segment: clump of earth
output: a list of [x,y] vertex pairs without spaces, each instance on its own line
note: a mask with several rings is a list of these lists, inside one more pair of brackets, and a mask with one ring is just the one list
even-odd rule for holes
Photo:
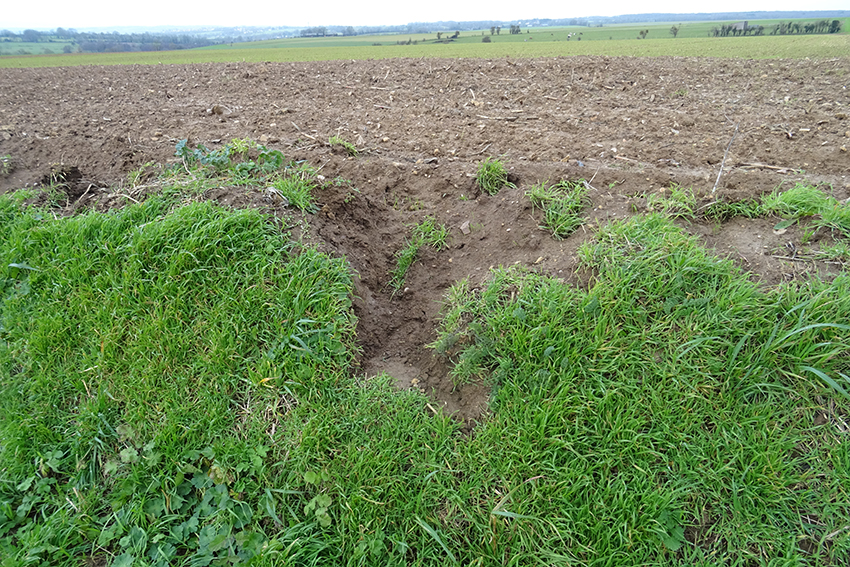
[[[248,138],[315,166],[327,180],[343,180],[316,193],[321,210],[306,217],[300,237],[348,260],[354,272],[362,374],[388,373],[404,388],[420,388],[432,397],[432,410],[450,412],[471,423],[487,412],[488,385],[455,385],[449,375],[450,363],[426,346],[435,340],[442,299],[450,286],[467,277],[474,286],[486,279],[491,267],[519,264],[579,286],[587,286],[593,277],[578,269],[577,250],[599,224],[645,211],[649,194],[668,195],[675,186],[694,190],[700,207],[719,200],[740,201],[799,183],[818,185],[841,201],[850,197],[850,95],[846,87],[850,59],[810,60],[573,57],[540,59],[452,60],[438,59],[5,69],[0,76],[0,156],[5,156],[0,173],[0,192],[50,183],[63,194],[53,201],[58,214],[107,209],[141,196],[145,178],[127,176],[147,163],[169,163],[180,139],[215,149],[235,138]],[[831,237],[827,234],[806,234],[797,227],[775,230],[777,219],[732,219],[721,222],[696,218],[681,225],[766,287],[816,274],[828,278],[844,268],[840,264],[800,259],[790,252]],[[591,188],[586,224],[566,240],[553,239],[525,194],[532,184],[586,179]],[[391,289],[389,273],[413,226],[428,216],[452,229],[448,250],[422,249],[401,290]],[[226,206],[259,208],[279,217],[302,218],[258,190],[220,186],[202,196]],[[482,193],[474,182],[477,165],[488,156],[502,160],[514,185],[493,196]],[[358,147],[354,157],[327,142],[334,135]]]

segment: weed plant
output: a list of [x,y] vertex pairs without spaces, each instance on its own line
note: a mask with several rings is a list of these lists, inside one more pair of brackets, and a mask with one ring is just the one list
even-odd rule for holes
[[494,158],[487,158],[479,164],[477,171],[476,180],[479,187],[486,193],[490,195],[494,195],[500,191],[503,187],[514,187],[508,180],[508,175],[503,163],[499,160]]
[[546,183],[539,183],[526,192],[526,196],[530,198],[533,207],[542,209],[544,213],[544,227],[552,231],[554,237],[560,239],[567,237],[583,224],[584,220],[581,213],[587,203],[587,190],[584,180],[572,182],[566,180],[547,187]]
[[306,212],[315,212],[316,206],[312,191],[320,185],[314,168],[303,162],[294,162],[286,158],[283,153],[250,140],[235,139],[218,150],[211,150],[200,144],[192,149],[184,139],[176,145],[176,156],[182,161],[166,171],[163,180],[163,189],[168,193],[199,195],[212,187],[225,183],[230,185],[250,187],[260,191],[266,191],[270,188],[290,205]]

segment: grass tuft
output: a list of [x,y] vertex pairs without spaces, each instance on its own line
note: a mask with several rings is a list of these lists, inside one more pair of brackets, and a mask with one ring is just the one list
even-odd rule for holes
[[354,157],[358,156],[358,151],[355,145],[345,140],[339,136],[332,136],[329,140],[329,145],[334,146],[338,146],[342,148],[349,156]]
[[508,180],[508,175],[503,163],[499,160],[494,158],[487,158],[480,163],[477,170],[476,179],[477,183],[481,190],[490,195],[494,195],[500,191],[503,187],[514,187]]
[[646,196],[646,205],[648,211],[661,213],[672,218],[685,218],[690,219],[694,218],[696,199],[692,189],[673,184],[669,189],[663,189],[657,193],[651,193]]
[[816,227],[824,227],[835,231],[845,238],[850,238],[850,206],[835,199],[815,186],[797,183],[792,189],[784,191],[777,190],[763,198],[763,208],[765,212],[788,218],[780,225],[787,226],[805,217],[813,217],[812,222]]
[[554,185],[548,186],[543,182],[533,186],[526,194],[530,199],[533,206],[541,208],[544,212],[544,227],[552,231],[554,237],[561,239],[567,237],[583,224],[584,220],[580,214],[588,202],[587,195],[587,189],[584,180],[573,182],[564,180]]
[[448,228],[444,225],[437,225],[434,217],[426,217],[423,221],[414,227],[412,231],[412,239],[407,242],[406,246],[396,253],[396,268],[390,272],[390,284],[396,292],[403,287],[407,272],[415,260],[421,247],[427,245],[439,251],[448,247]]

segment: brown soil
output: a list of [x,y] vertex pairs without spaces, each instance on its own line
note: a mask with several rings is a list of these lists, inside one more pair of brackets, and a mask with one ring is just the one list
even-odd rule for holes
[[[759,61],[664,58],[653,59],[580,57],[527,60],[417,60],[6,69],[0,76],[0,155],[11,155],[12,172],[0,175],[0,191],[53,182],[65,188],[64,212],[125,203],[127,173],[148,162],[167,162],[181,138],[215,148],[234,138],[251,138],[320,167],[327,180],[341,177],[352,181],[319,192],[322,211],[309,217],[307,238],[334,254],[345,254],[355,272],[363,373],[388,372],[403,387],[421,387],[439,405],[471,422],[486,412],[488,391],[483,385],[454,386],[447,376],[449,365],[430,350],[444,292],[459,279],[483,280],[490,267],[520,263],[583,286],[587,277],[576,273],[576,249],[598,222],[625,217],[645,207],[644,195],[678,184],[696,190],[703,205],[716,199],[741,200],[801,181],[829,185],[834,196],[845,200],[850,192],[850,92],[846,87],[850,58],[821,61]],[[796,228],[779,235],[772,229],[777,219],[733,220],[724,223],[696,222],[683,225],[720,253],[734,259],[766,286],[810,273],[833,274],[842,266],[788,259],[805,246]],[[540,217],[523,194],[534,182],[592,178],[588,225],[561,242],[539,228]],[[387,276],[411,226],[428,214],[452,228],[451,248],[441,253],[425,249],[409,273],[404,291],[392,295]],[[488,197],[473,182],[477,164],[487,156],[502,156],[517,186]],[[261,193],[222,187],[205,196],[230,206],[256,206],[280,216],[292,216]],[[356,144],[361,153],[352,159],[326,144],[334,134]],[[737,130],[715,193],[711,192],[736,125]],[[459,228],[469,220],[469,235]]]

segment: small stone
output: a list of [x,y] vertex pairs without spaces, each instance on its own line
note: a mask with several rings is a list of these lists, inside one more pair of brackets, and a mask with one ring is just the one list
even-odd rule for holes
[[461,224],[460,228],[461,232],[465,235],[467,235],[471,232],[469,226],[470,226],[470,222],[468,220]]

